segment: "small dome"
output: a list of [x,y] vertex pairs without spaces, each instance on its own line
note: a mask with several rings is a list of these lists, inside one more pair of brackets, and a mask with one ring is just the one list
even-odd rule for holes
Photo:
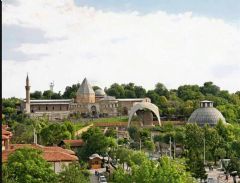
[[105,97],[99,100],[101,101],[116,101],[116,98],[112,96],[103,96]]
[[197,109],[193,112],[188,120],[188,123],[195,123],[195,121],[198,125],[203,126],[206,124],[210,124],[208,125],[213,126],[217,124],[219,120],[222,120],[224,124],[225,123],[226,123],[225,119],[221,113],[220,111],[213,107],[213,103],[210,101],[202,101],[200,104],[201,107]]
[[103,91],[105,90],[99,89],[98,88],[95,92],[95,95],[98,96],[105,96],[107,94]]

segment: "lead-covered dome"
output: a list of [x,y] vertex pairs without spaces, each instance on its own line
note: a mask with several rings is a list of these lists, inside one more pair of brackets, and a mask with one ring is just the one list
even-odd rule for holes
[[213,107],[213,102],[211,101],[201,101],[200,104],[200,108],[197,109],[193,112],[188,120],[188,123],[196,123],[201,126],[205,126],[203,125],[208,124],[211,126],[213,126],[217,124],[220,119],[223,123],[226,123],[225,119],[221,113],[220,111]]
[[103,91],[105,90],[100,89],[96,89],[98,90],[95,90],[95,95],[98,96],[105,96],[107,94]]

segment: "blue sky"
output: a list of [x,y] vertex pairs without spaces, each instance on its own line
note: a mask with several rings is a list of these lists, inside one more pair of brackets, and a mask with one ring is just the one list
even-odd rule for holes
[[220,18],[229,21],[234,21],[239,20],[240,14],[240,0],[75,0],[76,4],[82,6],[91,6],[101,10],[110,11],[137,11],[143,14],[157,11],[161,10],[170,13],[182,13],[187,11],[191,11],[195,15],[202,15],[216,18]]
[[[115,82],[122,83],[132,82],[151,90],[157,82],[162,82],[169,88],[176,88],[183,84],[197,84],[201,85],[206,81],[212,81],[219,86],[232,92],[239,90],[240,66],[240,0],[234,0],[117,0],[34,0],[4,0],[3,5],[3,52],[3,97],[24,97],[24,82],[27,71],[29,73],[32,84],[32,90],[48,90],[50,82],[55,81],[55,90],[63,92],[65,87],[80,81],[86,76],[93,85],[98,85],[103,88]],[[9,83],[16,83],[11,87]]]

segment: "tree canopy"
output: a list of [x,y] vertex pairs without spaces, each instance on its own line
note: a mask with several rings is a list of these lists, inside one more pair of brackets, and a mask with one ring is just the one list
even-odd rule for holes
[[44,160],[42,156],[42,151],[36,149],[28,148],[23,148],[15,150],[12,154],[9,155],[7,164],[5,165],[6,167],[4,174],[6,180],[21,183],[44,183],[46,182],[53,183],[57,182],[57,177],[56,175],[50,167],[51,165]]

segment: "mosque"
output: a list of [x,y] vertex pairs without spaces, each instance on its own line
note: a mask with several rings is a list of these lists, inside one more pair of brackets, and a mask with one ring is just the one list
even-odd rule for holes
[[133,98],[117,99],[112,96],[107,96],[105,92],[101,88],[94,91],[92,87],[86,78],[82,82],[78,90],[74,99],[67,99],[31,100],[30,97],[30,85],[29,78],[27,75],[25,88],[26,94],[26,98],[21,104],[20,108],[22,112],[28,114],[32,117],[38,117],[47,116],[51,120],[60,120],[66,118],[71,114],[78,113],[83,116],[90,117],[105,117],[123,115],[129,115],[133,106],[138,103],[148,103],[154,105],[149,98]]

